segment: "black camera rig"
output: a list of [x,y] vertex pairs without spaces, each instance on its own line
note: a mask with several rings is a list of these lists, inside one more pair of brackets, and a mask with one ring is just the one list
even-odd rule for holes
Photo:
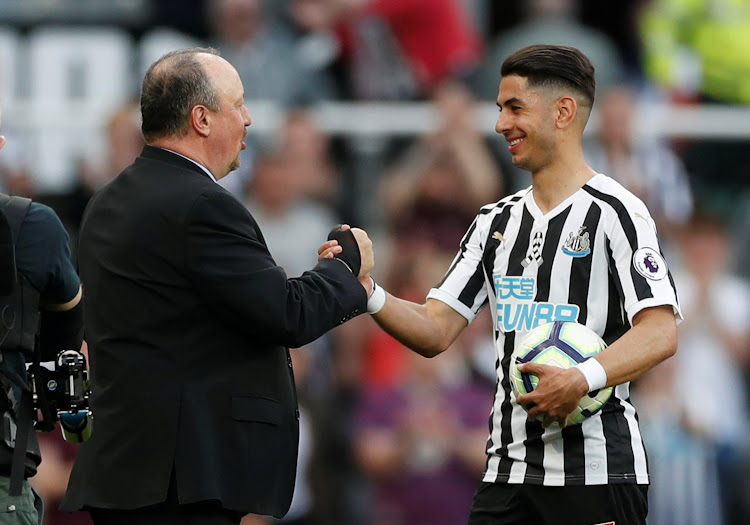
[[93,415],[89,406],[90,386],[84,354],[76,350],[68,349],[58,353],[53,371],[36,361],[29,367],[29,378],[34,404],[34,426],[37,431],[47,432],[53,430],[56,422],[60,422],[62,433],[67,442],[83,442],[91,436],[93,422]]

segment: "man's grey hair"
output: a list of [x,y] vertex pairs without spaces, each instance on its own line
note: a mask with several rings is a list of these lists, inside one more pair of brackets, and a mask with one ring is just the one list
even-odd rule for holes
[[141,130],[147,143],[160,138],[175,136],[180,137],[187,133],[191,111],[197,105],[202,105],[213,111],[219,111],[219,95],[201,62],[196,57],[200,54],[220,55],[216,49],[198,47],[170,52],[160,58],[150,66],[146,73],[142,84],[140,101],[142,120]]

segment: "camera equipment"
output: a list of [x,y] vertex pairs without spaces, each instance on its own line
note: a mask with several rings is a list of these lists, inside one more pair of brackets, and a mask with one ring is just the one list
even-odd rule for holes
[[59,419],[65,441],[82,443],[92,435],[93,415],[89,406],[90,387],[85,358],[81,352],[74,350],[63,350],[57,355],[54,371],[34,362],[29,371],[34,407],[35,430],[46,432],[52,430]]

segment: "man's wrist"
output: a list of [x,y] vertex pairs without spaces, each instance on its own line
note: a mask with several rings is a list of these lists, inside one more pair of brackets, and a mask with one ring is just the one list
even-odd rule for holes
[[371,314],[375,314],[379,312],[383,307],[386,301],[386,294],[384,289],[376,284],[375,281],[371,277],[372,287],[372,292],[368,298],[367,305],[367,312]]
[[592,357],[574,367],[582,373],[588,385],[588,393],[605,387],[608,379],[606,371],[599,361]]

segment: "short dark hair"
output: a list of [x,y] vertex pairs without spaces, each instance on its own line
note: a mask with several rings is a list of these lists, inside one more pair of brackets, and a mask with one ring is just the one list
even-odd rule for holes
[[146,141],[171,136],[184,136],[187,131],[187,124],[191,110],[196,105],[203,105],[213,111],[219,111],[219,95],[203,66],[195,56],[204,53],[218,56],[219,52],[212,48],[192,48],[170,52],[161,57],[148,68],[142,84],[140,104],[142,117],[141,130]]
[[581,95],[590,109],[593,105],[595,96],[595,86],[594,67],[588,58],[580,51],[574,47],[555,45],[532,45],[520,49],[508,56],[501,66],[501,76],[517,75],[527,79],[529,87],[561,87],[571,89]]

